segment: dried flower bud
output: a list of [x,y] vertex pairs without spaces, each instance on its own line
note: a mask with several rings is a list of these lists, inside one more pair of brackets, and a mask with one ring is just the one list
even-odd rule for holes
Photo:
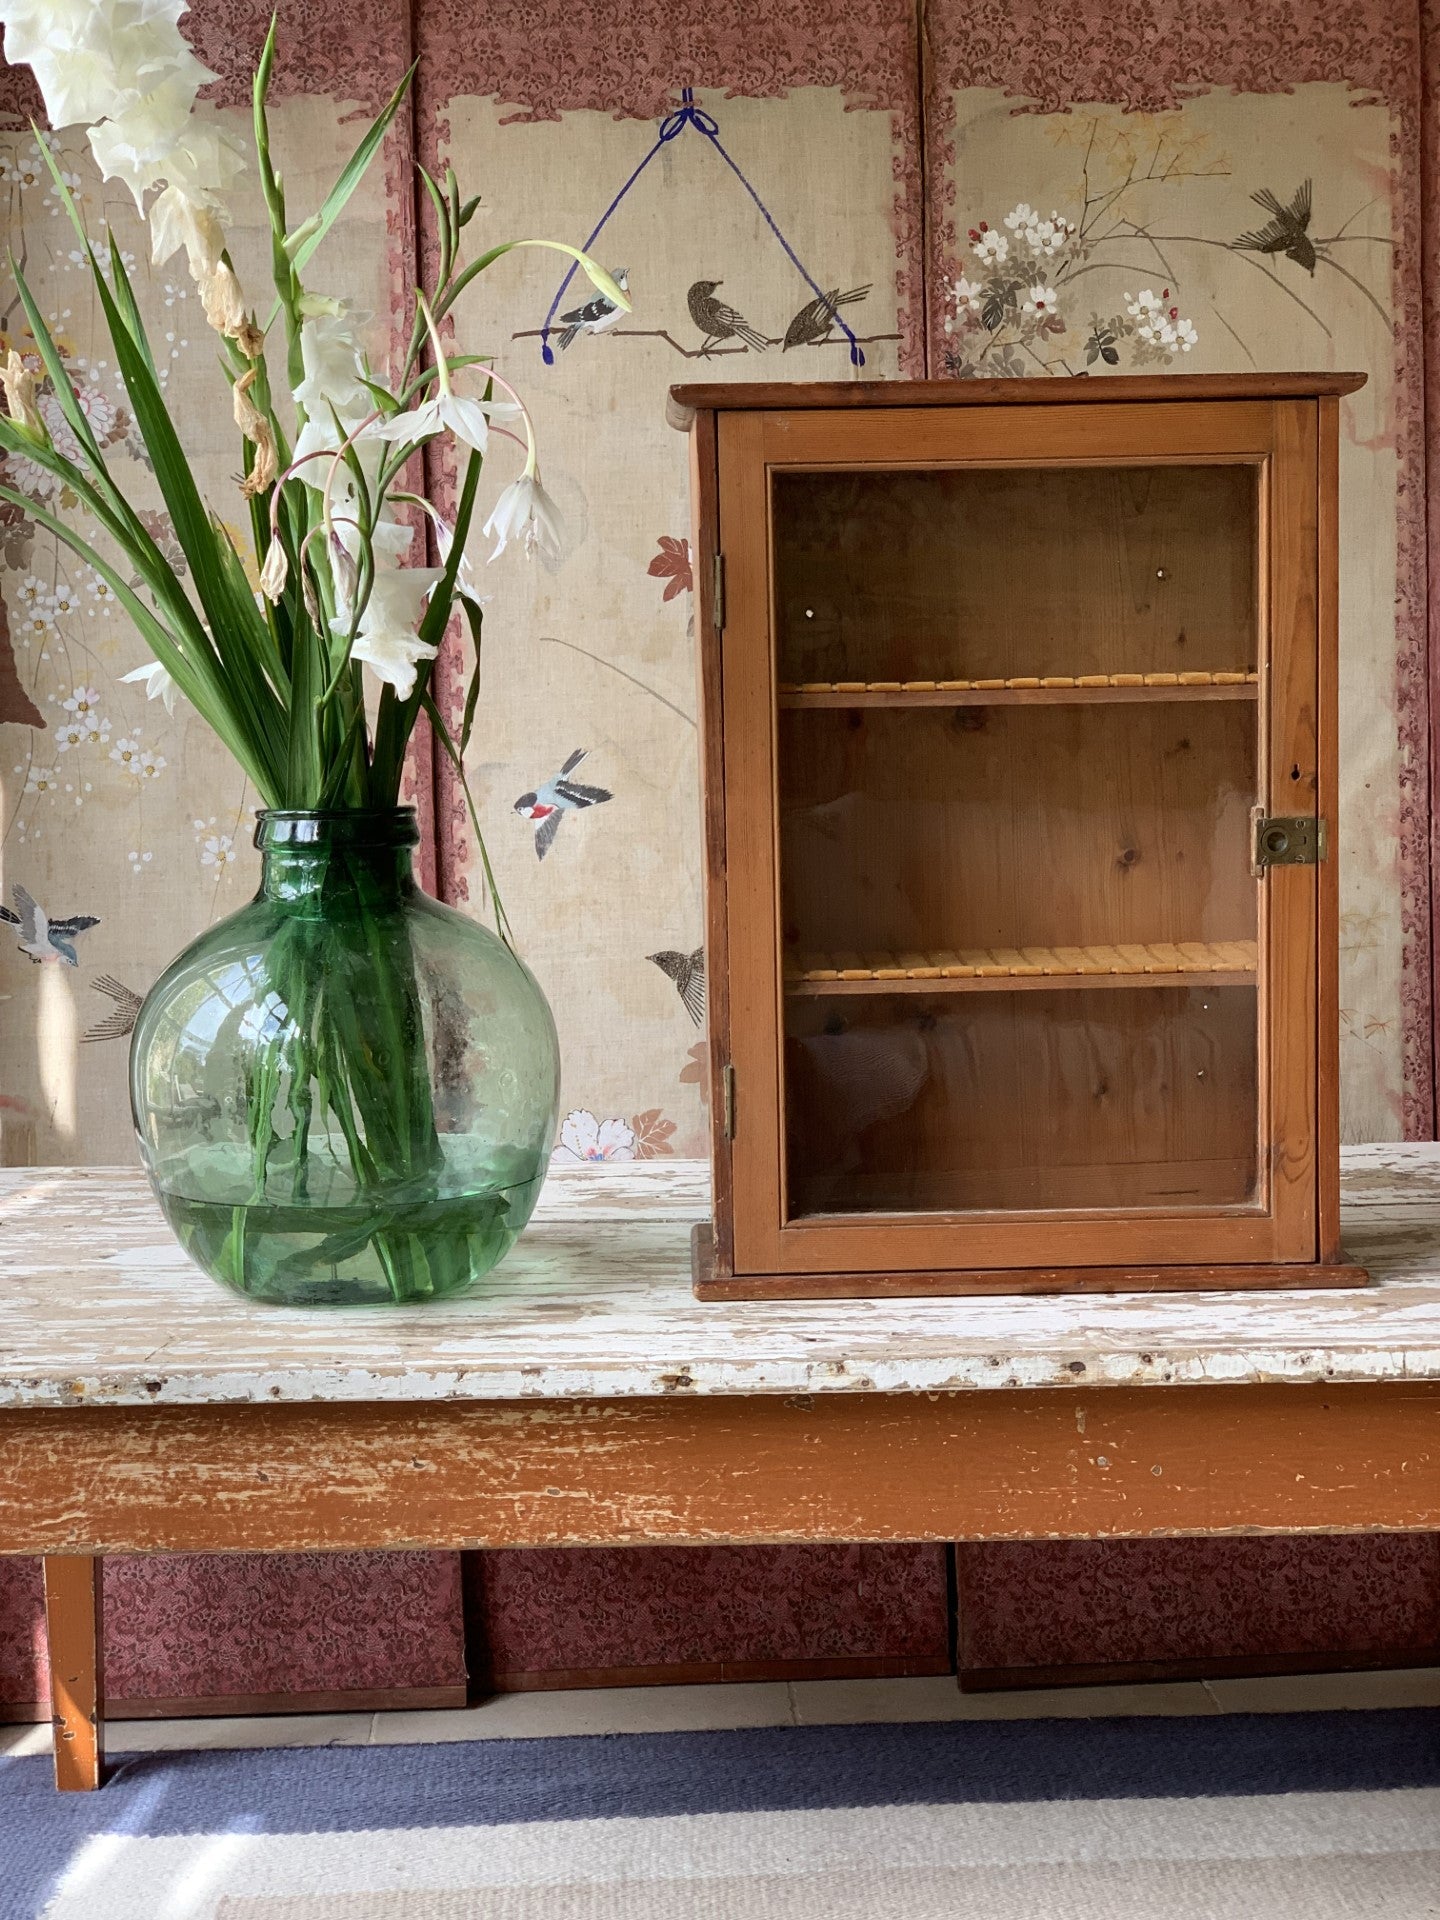
[[264,353],[265,337],[264,332],[258,327],[252,318],[245,316],[242,320],[233,337],[241,353],[252,362],[259,360]]
[[332,533],[328,545],[332,576],[337,602],[343,611],[348,611],[353,602],[358,580],[358,570],[355,560],[338,536]]
[[259,576],[259,587],[266,599],[272,603],[278,602],[285,589],[288,577],[288,559],[282,542],[278,536],[272,536]]
[[234,381],[232,395],[235,424],[247,438],[253,441],[257,438],[257,430],[264,422],[264,418],[248,395],[258,376],[258,369],[252,367]]
[[303,602],[308,616],[316,629],[323,627],[323,616],[310,567],[301,557],[301,581]]
[[3,388],[7,412],[13,425],[28,438],[42,445],[49,444],[49,434],[35,404],[36,378],[26,366],[21,355],[12,347],[4,364],[0,366],[0,384]]
[[263,493],[274,483],[278,469],[278,452],[274,433],[268,418],[257,409],[249,397],[249,391],[258,376],[258,369],[252,367],[235,381],[233,389],[233,406],[235,423],[254,448],[254,456],[249,472],[241,483],[241,493],[250,499]]
[[242,291],[233,270],[223,259],[199,284],[206,320],[213,329],[224,336],[235,338],[246,323]]

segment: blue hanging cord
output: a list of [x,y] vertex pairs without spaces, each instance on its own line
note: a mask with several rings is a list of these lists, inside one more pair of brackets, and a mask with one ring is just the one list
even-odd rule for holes
[[[744,188],[791,263],[814,294],[823,301],[827,295],[801,261],[743,171],[721,143],[716,119],[695,104],[693,87],[682,88],[682,106],[661,122],[655,142],[619,190],[582,246],[587,254],[634,184],[664,146],[675,139],[689,124],[704,135]],[[541,329],[541,352],[545,365],[554,365],[556,355],[548,343],[554,317],[579,267],[572,263],[559,285]],[[863,366],[866,360],[857,338],[837,308],[831,318],[848,340],[851,365]]]

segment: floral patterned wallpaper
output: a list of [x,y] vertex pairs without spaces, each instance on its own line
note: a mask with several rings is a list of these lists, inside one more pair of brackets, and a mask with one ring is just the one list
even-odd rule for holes
[[[931,0],[923,66],[906,7],[875,0],[860,16],[794,4],[756,41],[714,10],[668,11],[662,32],[620,50],[585,9],[497,7],[478,38],[442,4],[376,22],[335,83],[371,100],[415,48],[421,59],[415,116],[333,245],[338,279],[370,306],[381,356],[416,234],[405,176],[407,146],[482,187],[481,237],[528,229],[586,241],[628,279],[637,309],[619,325],[586,323],[582,295],[537,253],[486,277],[454,318],[461,344],[489,343],[533,397],[569,539],[551,570],[495,569],[473,775],[506,901],[558,1015],[566,1066],[563,1159],[703,1154],[706,1137],[697,1049],[704,1011],[684,442],[663,424],[664,389],[677,377],[871,377],[925,371],[954,376],[1357,364],[1372,381],[1348,407],[1344,450],[1343,1041],[1345,1133],[1355,1139],[1429,1129],[1429,895],[1421,827],[1427,723],[1413,178],[1415,77],[1403,60],[1406,10],[1379,1],[1332,47],[1272,32],[1263,9],[1233,45],[1177,23],[1223,82],[1207,89],[1171,59],[1127,72],[1123,98],[1107,99],[1106,27],[1067,28],[1071,73],[1037,82],[1039,20],[977,33],[969,12]],[[11,1161],[126,1158],[123,1040],[138,997],[185,936],[242,898],[252,878],[250,795],[198,726],[145,697],[141,649],[98,581],[13,510],[1,523],[0,880],[12,932],[0,945],[0,1124]],[[145,493],[146,475],[68,226],[29,133],[0,131],[0,205],[76,370],[97,432]],[[441,827],[431,857],[447,898],[468,898],[474,849],[444,764],[426,768],[416,796]],[[291,174],[325,175],[348,144],[343,92],[329,113],[279,110]],[[198,35],[234,98],[260,18],[255,8],[200,6]],[[137,262],[149,314],[184,382],[189,285]],[[71,150],[65,162],[96,232],[110,219],[128,259],[142,251],[130,208],[104,202],[90,168]],[[237,514],[225,424],[207,420],[197,385],[193,424],[218,507]],[[289,88],[316,84],[312,41],[287,46]],[[24,344],[13,301],[0,315],[0,342]],[[435,466],[426,477],[442,502],[451,479]]]

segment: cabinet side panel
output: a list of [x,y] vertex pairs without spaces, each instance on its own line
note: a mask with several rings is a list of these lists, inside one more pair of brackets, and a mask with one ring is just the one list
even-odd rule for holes
[[716,558],[720,550],[716,415],[703,409],[695,415],[689,434],[691,502],[691,560],[696,652],[704,873],[708,1107],[717,1257],[728,1267],[733,1243],[732,1191],[730,1143],[725,1130],[724,1070],[730,1058],[728,952],[725,886],[724,747],[723,684],[715,602]]
[[1317,402],[1318,426],[1317,461],[1317,615],[1318,661],[1316,814],[1329,824],[1329,857],[1318,870],[1317,1108],[1316,1127],[1319,1256],[1322,1261],[1340,1259],[1339,1124],[1339,870],[1340,848],[1338,741],[1339,620],[1338,616],[1339,486],[1339,399],[1327,398]]
[[719,498],[726,601],[722,644],[724,707],[725,859],[730,1055],[734,1070],[734,1138],[732,1144],[734,1263],[737,1272],[766,1273],[777,1270],[782,1212],[780,1043],[775,766],[775,705],[771,589],[767,416],[735,412],[722,417],[719,426]]
[[[1267,536],[1269,584],[1268,766],[1263,788],[1267,809],[1274,814],[1308,813],[1321,803],[1320,755],[1322,730],[1318,724],[1317,637],[1320,608],[1317,403],[1303,400],[1276,402]],[[1265,990],[1268,996],[1269,1159],[1276,1259],[1313,1260],[1317,1249],[1317,1009],[1319,968],[1317,914],[1320,866],[1272,866],[1266,876]]]

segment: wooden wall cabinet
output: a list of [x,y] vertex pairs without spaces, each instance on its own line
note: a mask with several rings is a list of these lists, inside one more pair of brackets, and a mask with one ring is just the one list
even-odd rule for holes
[[1360,375],[1206,377],[675,388],[670,417],[690,431],[702,706],[715,1218],[696,1240],[696,1290],[728,1297],[1359,1284],[1339,1250],[1335,863],[1337,414]]

